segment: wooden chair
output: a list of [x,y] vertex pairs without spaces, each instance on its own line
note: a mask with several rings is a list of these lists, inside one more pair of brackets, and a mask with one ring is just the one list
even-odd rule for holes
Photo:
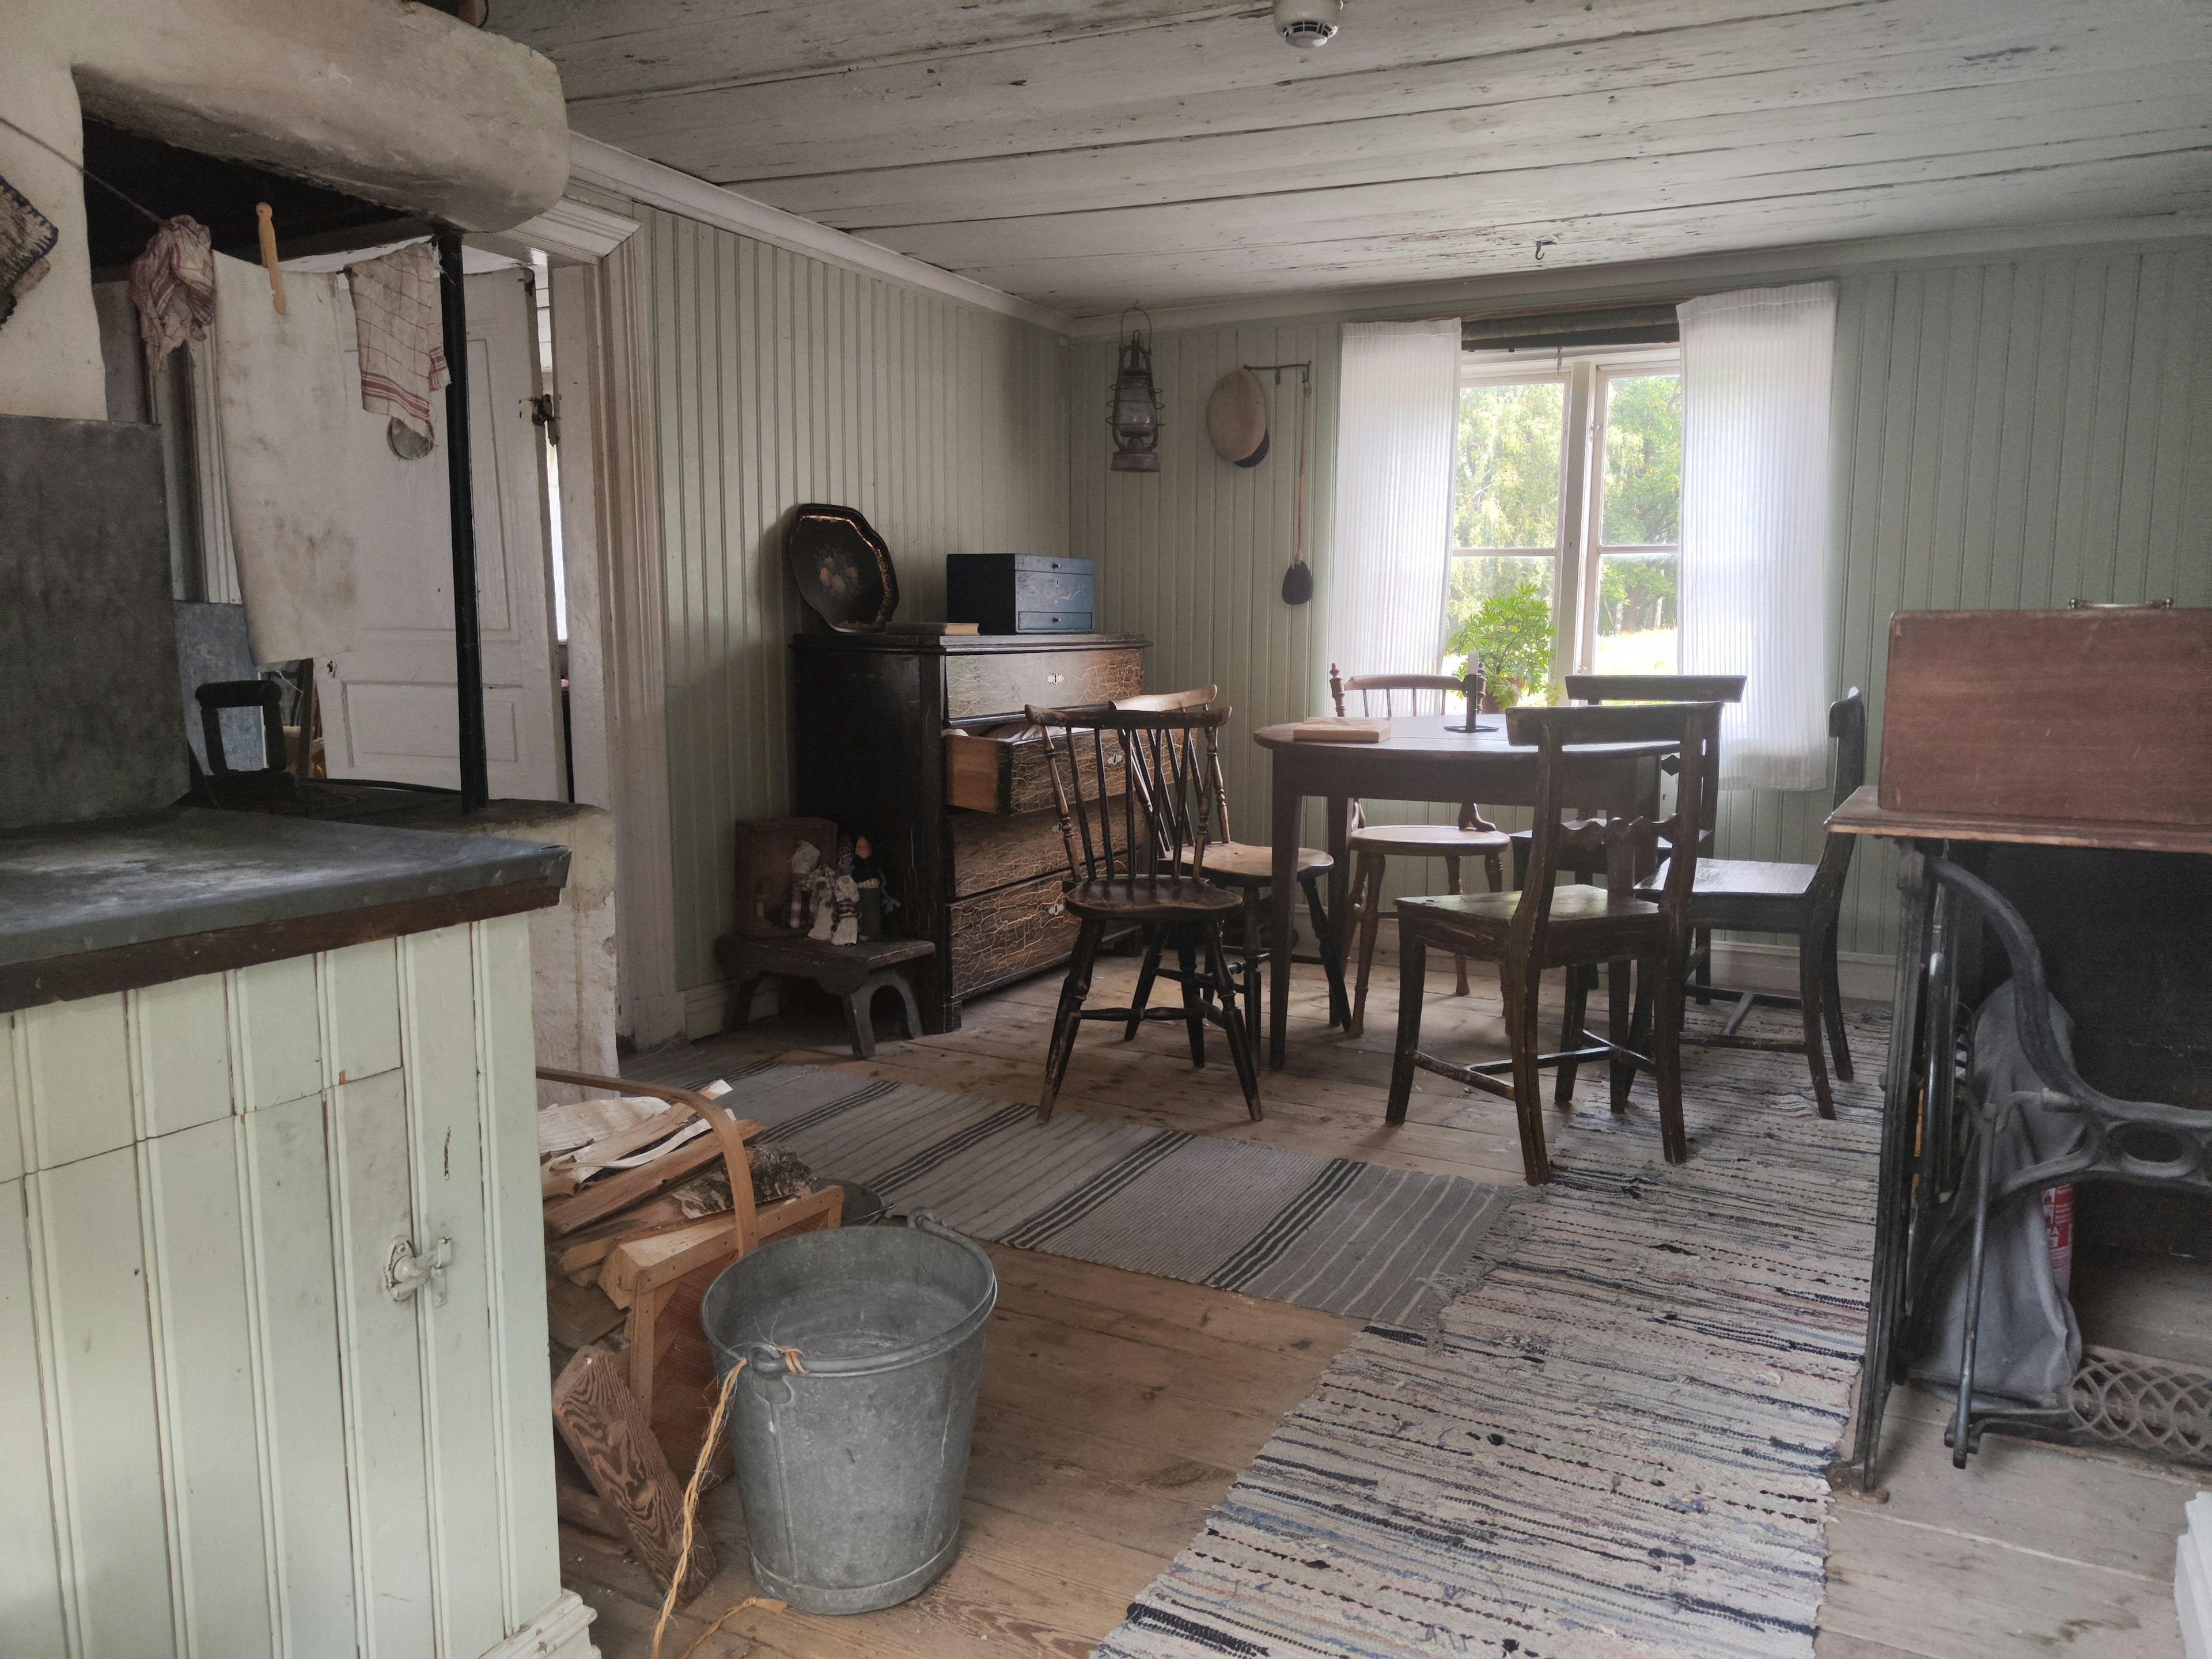
[[[1227,707],[1122,711],[1107,704],[1067,710],[1030,707],[1025,713],[1048,741],[1054,795],[1069,869],[1064,903],[1081,924],[1052,1029],[1038,1121],[1050,1117],[1082,1020],[1141,1020],[1142,1008],[1085,1009],[1097,951],[1109,927],[1135,925],[1176,945],[1194,1065],[1204,1065],[1204,1024],[1210,1019],[1224,1029],[1251,1118],[1261,1117],[1254,1043],[1236,1005],[1237,987],[1224,951],[1223,923],[1242,903],[1237,894],[1206,879],[1212,781],[1218,775],[1218,733],[1231,716]],[[1103,734],[1115,732],[1127,770],[1127,787],[1114,793]]]
[[[1626,675],[1584,674],[1564,678],[1568,701],[1589,705],[1667,702],[1707,702],[1731,703],[1741,702],[1746,676]],[[1704,858],[1712,852],[1718,801],[1719,735],[1717,726],[1708,737],[1703,769],[1704,783],[1698,834],[1698,853]],[[1711,937],[1708,931],[1694,936],[1688,967],[1692,981],[1690,991],[1702,1006],[1711,996]],[[1597,862],[1571,861],[1564,866],[1577,881],[1599,881],[1605,873],[1601,854]],[[1525,885],[1528,851],[1528,831],[1514,833],[1516,887]],[[1574,1068],[1567,1066],[1561,1073],[1561,1101],[1571,1098]],[[1579,988],[1586,998],[1595,969],[1577,970],[1584,982]],[[1627,995],[1625,975],[1615,975],[1613,995]],[[1562,1036],[1562,1048],[1572,1047],[1571,1032]]]
[[[1838,923],[1842,892],[1857,837],[1830,833],[1817,864],[1698,859],[1691,902],[1691,923],[1698,937],[1709,939],[1715,928],[1794,934],[1798,939],[1800,994],[1796,997],[1743,991],[1718,1036],[1683,1039],[1705,1045],[1804,1053],[1808,1057],[1820,1116],[1835,1115],[1822,1046],[1823,1019],[1833,1049],[1834,1073],[1847,1081],[1853,1077],[1842,1013],[1837,962]],[[1864,701],[1855,686],[1829,710],[1828,731],[1837,747],[1832,805],[1838,807],[1865,781],[1866,720]],[[1800,1006],[1804,1019],[1802,1041],[1742,1037],[1738,1030],[1752,1006]],[[1664,869],[1637,890],[1639,897],[1654,898],[1667,878]]]
[[[1389,857],[1444,858],[1449,893],[1462,892],[1462,860],[1477,856],[1483,860],[1492,893],[1504,887],[1502,859],[1510,840],[1472,800],[1462,803],[1455,826],[1421,824],[1368,825],[1359,802],[1352,802],[1352,823],[1346,850],[1356,857],[1344,939],[1347,950],[1356,931],[1359,959],[1346,1035],[1360,1034],[1381,909],[1381,895]],[[1465,681],[1443,675],[1411,673],[1342,676],[1333,663],[1328,681],[1335,714],[1347,714],[1347,692],[1357,695],[1361,716],[1390,716],[1397,713],[1393,694],[1403,694],[1407,715],[1421,714],[1425,700],[1433,699],[1435,713],[1445,712],[1447,696],[1465,693]],[[1464,996],[1468,989],[1465,961],[1456,960],[1456,994]]]
[[[1249,1031],[1255,1050],[1259,1041],[1263,970],[1274,961],[1274,945],[1261,945],[1266,915],[1265,897],[1273,882],[1273,850],[1269,845],[1237,842],[1233,836],[1224,782],[1217,763],[1212,773],[1212,814],[1218,820],[1220,840],[1208,842],[1206,856],[1206,879],[1237,892],[1242,899],[1243,947],[1234,963],[1243,996]],[[1347,1025],[1350,1015],[1340,954],[1319,889],[1320,881],[1334,870],[1334,858],[1325,850],[1299,848],[1295,871],[1319,945],[1316,958],[1289,957],[1290,961],[1313,960],[1322,967],[1328,988],[1331,1025]],[[1159,976],[1179,981],[1182,971],[1159,967],[1165,936],[1156,929],[1149,938],[1124,1040],[1133,1039],[1146,1018],[1150,992]],[[1211,707],[1218,697],[1218,687],[1209,685],[1188,690],[1119,699],[1113,705],[1116,712],[1159,712]]]
[[[1699,755],[1718,719],[1718,704],[1517,708],[1506,715],[1509,738],[1540,751],[1528,881],[1516,892],[1401,900],[1401,1018],[1385,1121],[1403,1123],[1416,1067],[1510,1098],[1516,1108],[1528,1182],[1549,1181],[1539,1068],[1601,1058],[1613,1062],[1613,1106],[1623,1111],[1635,1067],[1646,1065],[1656,1073],[1664,1153],[1670,1163],[1686,1159],[1678,1042],[1701,792],[1703,769],[1685,765],[1674,817],[1564,822],[1564,763],[1578,745],[1667,739],[1683,755]],[[1498,964],[1511,1058],[1469,1066],[1437,1059],[1419,1050],[1425,955],[1431,945]],[[1657,1018],[1651,1025],[1650,1059],[1635,1049],[1643,1030],[1628,1029],[1628,998],[1616,994],[1606,1039],[1583,1031],[1578,967],[1644,963],[1656,989]],[[1542,972],[1555,966],[1569,969],[1571,1046],[1559,1054],[1540,1054],[1538,1000]],[[1656,868],[1662,836],[1685,849],[1671,863],[1664,890],[1656,902],[1635,896],[1637,877]],[[1562,869],[1602,856],[1607,885],[1555,883]],[[1510,1071],[1510,1088],[1491,1074]]]

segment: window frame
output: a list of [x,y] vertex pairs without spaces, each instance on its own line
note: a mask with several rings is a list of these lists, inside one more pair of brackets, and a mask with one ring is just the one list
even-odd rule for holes
[[[1571,349],[1505,349],[1462,352],[1459,387],[1541,383],[1565,384],[1558,514],[1553,549],[1555,647],[1552,676],[1555,685],[1567,673],[1589,672],[1595,648],[1600,561],[1606,554],[1674,553],[1679,563],[1680,544],[1602,544],[1605,424],[1613,380],[1682,372],[1679,343]],[[1544,548],[1463,548],[1454,545],[1451,557],[1546,557]]]

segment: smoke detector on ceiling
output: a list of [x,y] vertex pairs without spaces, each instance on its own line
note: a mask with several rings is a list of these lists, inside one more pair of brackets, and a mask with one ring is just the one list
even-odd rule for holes
[[1273,22],[1278,32],[1287,44],[1297,49],[1312,50],[1328,44],[1340,31],[1343,0],[1273,0]]

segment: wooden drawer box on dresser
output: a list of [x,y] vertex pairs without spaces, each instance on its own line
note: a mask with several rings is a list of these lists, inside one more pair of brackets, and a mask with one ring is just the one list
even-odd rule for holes
[[1107,701],[1142,691],[1144,638],[1120,634],[919,636],[815,633],[793,636],[793,812],[835,819],[846,833],[866,833],[876,842],[888,890],[902,905],[891,920],[893,932],[933,941],[938,950],[914,975],[925,1026],[933,1033],[958,1026],[960,999],[1066,962],[1077,929],[1060,904],[1065,860],[1042,744],[1020,726],[1024,705],[1066,706]]

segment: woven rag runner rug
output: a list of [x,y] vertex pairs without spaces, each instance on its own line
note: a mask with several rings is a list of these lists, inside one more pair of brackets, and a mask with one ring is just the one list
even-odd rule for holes
[[[863,1182],[900,1212],[928,1207],[946,1224],[971,1237],[1389,1324],[1411,1324],[1434,1316],[1472,1267],[1485,1233],[1506,1212],[1510,1194],[1477,1182],[1061,1111],[1040,1126],[1033,1108],[815,1067],[767,1066],[732,1076],[731,1105],[768,1127],[762,1144],[793,1152],[817,1174]],[[665,1081],[704,1082],[707,1077],[663,1063],[653,1070]]]
[[1096,1659],[1431,1659],[1440,1656],[1809,1656],[1824,1586],[1825,1468],[1840,1441],[1863,1336],[1887,1018],[1855,1016],[1850,1026],[1858,1082],[1837,1085],[1837,1121],[1818,1119],[1801,1056],[1696,1048],[1684,1056],[1691,1161],[1664,1165],[1649,1086],[1641,1081],[1625,1119],[1586,1104],[1558,1140],[1553,1184],[1514,1204],[1482,1243],[1487,1271],[1423,1328],[1370,1322],[1237,1481],[1200,1535],[1133,1604]]

